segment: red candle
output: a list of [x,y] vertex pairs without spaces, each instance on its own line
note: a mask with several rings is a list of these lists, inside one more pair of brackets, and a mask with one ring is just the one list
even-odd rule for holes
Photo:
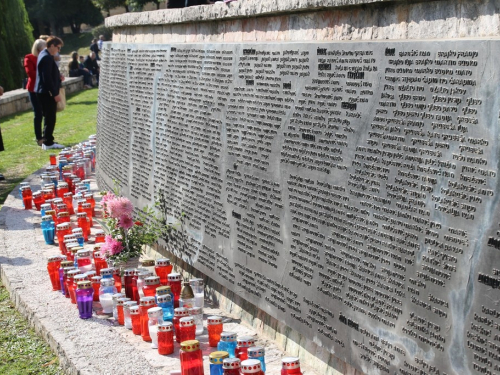
[[113,277],[115,282],[115,286],[117,290],[118,293],[120,293],[122,289],[122,282],[121,273],[119,268],[115,268],[113,271]]
[[129,269],[125,269],[124,272],[124,283],[125,293],[128,298],[133,298],[133,281],[134,273],[135,269],[131,268]]
[[199,340],[190,340],[182,342],[181,347],[180,355],[181,367],[181,375],[204,375],[202,353],[199,347]]
[[156,293],[156,288],[161,286],[160,285],[160,278],[157,276],[152,276],[145,278],[145,285],[143,289],[144,295],[148,297],[154,297]]
[[99,298],[100,282],[102,277],[100,276],[93,276],[91,279],[92,286],[94,290],[94,292],[93,301],[99,302]]
[[83,233],[84,241],[86,242],[88,241],[88,237],[90,234],[90,224],[87,217],[87,213],[83,212],[79,212],[78,214],[77,212],[77,225],[82,229]]
[[87,214],[87,219],[88,217],[90,227],[94,226],[93,225],[92,214],[92,207],[90,203],[83,203],[82,206],[83,212],[86,212]]
[[141,321],[140,310],[140,306],[131,306],[130,309],[130,313],[132,325],[132,332],[136,335],[141,335]]
[[76,304],[76,295],[75,293],[76,289],[76,285],[74,282],[74,276],[80,274],[80,271],[77,269],[73,269],[67,273],[67,278],[65,288],[69,291],[69,295],[71,302],[71,303]]
[[33,196],[33,202],[37,211],[40,211],[41,207],[41,205],[45,202],[42,195],[41,191],[36,191],[38,192],[34,192],[32,196]]
[[192,340],[196,339],[195,330],[196,332],[196,327],[194,323],[194,318],[190,316],[186,317],[184,317],[179,320],[179,330],[180,331],[176,332],[176,337],[178,333],[179,338],[177,341],[181,343],[185,341]]
[[56,155],[54,154],[50,154],[49,157],[50,165],[56,165],[57,163],[56,159]]
[[52,289],[55,290],[61,290],[60,280],[59,275],[59,270],[61,263],[62,259],[61,256],[57,255],[56,256],[52,256],[48,258],[47,268],[52,285]]
[[91,206],[91,212],[93,218],[95,215],[95,201],[93,195],[94,194],[88,193],[83,196],[85,197],[87,204],[88,202]]
[[64,236],[67,235],[71,234],[70,223],[65,223],[57,224],[56,229],[56,233],[58,241],[59,248],[62,254],[66,256],[66,248],[64,244]]
[[62,281],[64,285],[64,294],[66,298],[70,298],[69,291],[67,287],[67,281],[68,277],[67,276],[70,270],[75,270],[75,267],[73,266],[66,266],[68,267],[63,267],[63,281]]
[[25,210],[32,209],[32,192],[30,187],[28,186],[24,186],[21,188],[23,200]]
[[242,336],[237,339],[237,344],[235,352],[235,356],[241,360],[242,362],[247,359],[248,359],[248,355],[247,352],[249,347],[254,346],[255,342],[254,338],[250,336]]
[[176,338],[177,343],[181,343],[180,338],[180,319],[189,315],[189,311],[185,308],[179,307],[181,308],[175,308],[174,311],[174,316],[172,321],[174,326],[174,330]]
[[155,270],[156,274],[160,277],[160,284],[163,285],[168,285],[168,276],[172,271],[173,266],[171,264],[169,259],[163,258],[165,259],[157,259],[156,261]]
[[63,181],[62,181],[58,183],[57,192],[57,197],[62,198],[64,201],[65,193],[66,195],[69,191],[69,188],[67,183]]
[[241,362],[241,374],[263,375],[265,375],[263,371],[261,369],[261,362],[257,359],[248,359]]
[[207,326],[209,338],[209,346],[212,347],[217,347],[218,342],[220,341],[220,337],[223,330],[223,327],[222,318],[218,316],[209,316],[207,319]]
[[241,361],[237,358],[227,358],[223,360],[223,375],[240,375],[240,363]]
[[174,352],[173,329],[173,324],[170,322],[164,322],[158,326],[158,353],[161,355],[166,355],[171,354]]
[[148,323],[149,319],[148,315],[147,310],[153,307],[156,307],[155,298],[153,297],[141,297],[140,300],[140,311],[141,331],[141,335],[144,341],[151,342],[151,338],[149,335],[149,330]]
[[71,215],[75,213],[73,207],[73,194],[70,192],[68,192],[63,194],[63,201],[66,205],[68,209],[68,213],[69,211]]
[[124,325],[124,315],[123,306],[124,302],[130,301],[132,299],[124,297],[126,298],[118,298],[117,301],[117,320],[120,325]]
[[300,362],[299,358],[295,357],[284,357],[286,358],[282,358],[282,366],[281,375],[302,375],[302,373],[300,369]]
[[105,268],[109,268],[108,267],[106,260],[104,259],[99,251],[94,251],[93,255],[94,259],[94,263],[97,276],[98,275],[100,275],[100,273],[101,269]]
[[105,232],[101,230],[97,231],[96,230],[95,237],[95,243],[104,243],[105,241]]
[[174,297],[174,308],[180,307],[179,306],[179,300],[181,292],[182,285],[181,284],[182,276],[178,273],[171,273],[167,276],[168,278],[168,284],[171,288],[171,292],[173,293]]

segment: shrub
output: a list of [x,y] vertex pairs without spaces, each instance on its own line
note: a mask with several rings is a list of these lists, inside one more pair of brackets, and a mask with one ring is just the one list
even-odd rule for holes
[[112,28],[109,28],[103,25],[99,25],[101,26],[94,27],[92,31],[92,35],[96,38],[99,38],[100,35],[104,35],[105,39],[105,41],[110,41],[112,40],[113,30]]

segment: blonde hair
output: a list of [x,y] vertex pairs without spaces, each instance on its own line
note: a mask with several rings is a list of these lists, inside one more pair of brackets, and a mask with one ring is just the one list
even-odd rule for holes
[[41,39],[37,39],[34,43],[31,51],[34,56],[38,56],[40,51],[42,51],[46,46],[46,41],[45,41]]

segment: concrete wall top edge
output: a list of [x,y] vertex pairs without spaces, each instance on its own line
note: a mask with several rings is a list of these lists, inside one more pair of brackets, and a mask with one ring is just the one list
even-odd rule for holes
[[252,0],[243,0],[226,3],[217,3],[213,5],[191,7],[180,9],[168,9],[136,13],[127,13],[109,17],[105,19],[105,26],[114,28],[125,26],[163,25],[183,23],[196,21],[198,22],[227,19],[244,18],[259,16],[264,15],[293,13],[323,9],[356,6],[376,3],[403,2],[407,0],[288,0],[274,0],[270,1]]

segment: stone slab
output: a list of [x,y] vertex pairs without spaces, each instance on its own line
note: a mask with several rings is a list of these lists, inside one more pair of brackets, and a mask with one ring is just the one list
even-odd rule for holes
[[[414,374],[434,368],[445,374],[472,374],[483,371],[498,372],[500,357],[496,357],[494,340],[499,313],[495,304],[499,272],[494,266],[499,256],[497,184],[500,105],[496,59],[500,42],[497,39],[322,43],[170,44],[149,45],[107,43],[102,64],[98,124],[98,181],[101,188],[112,186],[112,179],[120,181],[124,193],[140,206],[151,203],[155,194],[162,196],[171,221],[182,228],[182,234],[167,244],[168,251],[292,329],[291,352],[308,345],[304,337],[326,349],[340,361],[369,374],[394,373]],[[120,62],[128,67],[127,71],[113,69]],[[184,214],[184,225],[177,223]]]

